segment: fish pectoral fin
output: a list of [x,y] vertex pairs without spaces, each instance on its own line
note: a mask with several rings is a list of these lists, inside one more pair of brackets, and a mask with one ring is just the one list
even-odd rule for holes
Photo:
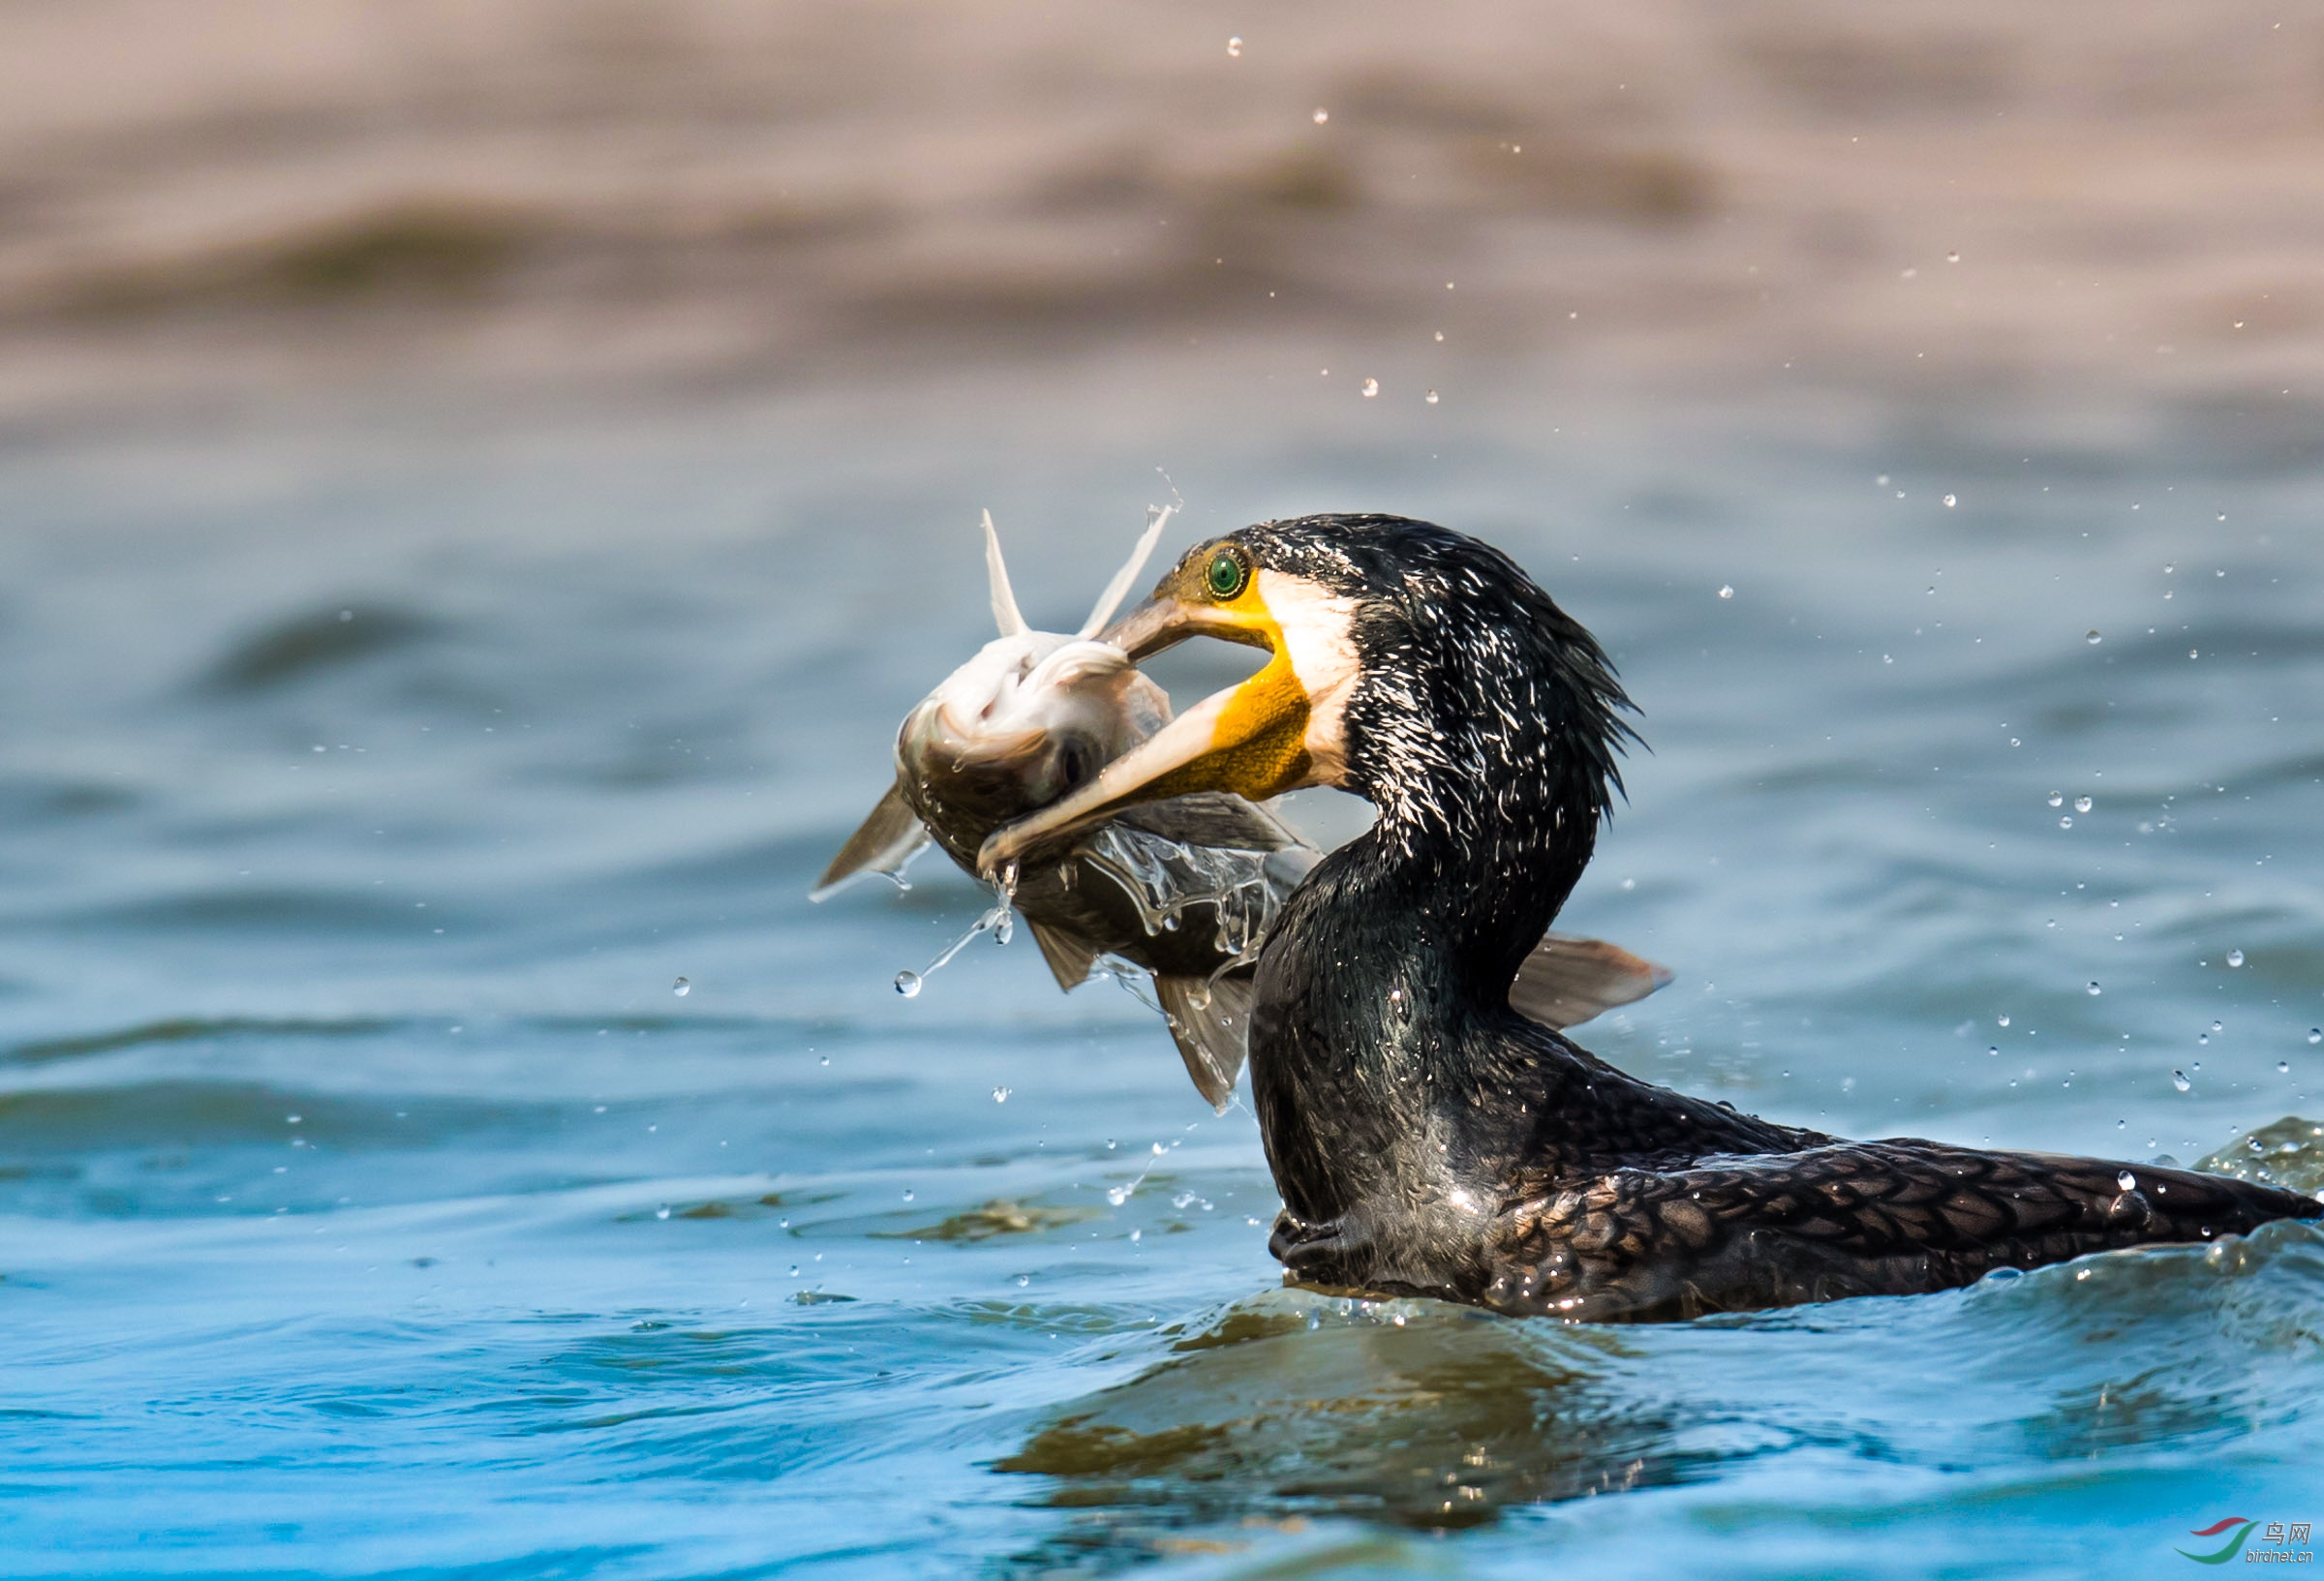
[[897,786],[892,786],[834,858],[810,893],[810,899],[820,902],[858,875],[875,871],[894,877],[929,840],[928,834]]
[[1508,992],[1511,1009],[1554,1030],[1583,1023],[1607,1010],[1641,999],[1673,980],[1670,970],[1605,941],[1549,932],[1525,959]]
[[1043,958],[1061,989],[1069,991],[1086,981],[1100,952],[1096,946],[1081,935],[1061,927],[1028,918],[1027,922]]
[[1214,981],[1202,976],[1156,974],[1152,982],[1171,1032],[1196,1088],[1216,1112],[1225,1112],[1245,1058],[1252,988],[1248,975],[1229,974]]

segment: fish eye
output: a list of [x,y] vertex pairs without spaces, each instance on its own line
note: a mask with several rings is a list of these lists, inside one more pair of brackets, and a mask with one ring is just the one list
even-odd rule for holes
[[1220,600],[1229,600],[1240,593],[1248,579],[1248,568],[1241,557],[1223,547],[1211,558],[1206,572],[1207,586],[1212,596]]

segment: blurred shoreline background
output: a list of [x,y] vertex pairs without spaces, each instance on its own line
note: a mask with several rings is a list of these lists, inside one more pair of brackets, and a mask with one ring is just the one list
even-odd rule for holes
[[1403,5],[744,4],[739,1],[15,0],[0,9],[0,436],[18,445],[99,425],[417,403],[479,412],[799,390],[953,364],[1146,363],[1250,347],[1315,380],[1381,378],[1386,400],[1549,391],[1597,399],[1811,396],[2102,412],[2233,408],[2244,431],[2315,435],[2324,347],[2324,15],[2248,3],[1838,4],[1467,5],[1422,18]]

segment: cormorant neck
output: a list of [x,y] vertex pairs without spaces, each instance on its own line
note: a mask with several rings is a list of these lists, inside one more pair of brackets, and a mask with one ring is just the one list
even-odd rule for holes
[[1520,964],[1559,913],[1591,858],[1602,814],[1596,784],[1526,784],[1490,771],[1471,778],[1454,777],[1374,788],[1379,816],[1351,866],[1385,903],[1398,906],[1429,935],[1431,950],[1475,996],[1498,1004]]
[[1620,783],[1613,754],[1624,729],[1614,712],[1627,703],[1591,637],[1522,577],[1500,597],[1432,609],[1420,630],[1407,617],[1386,631],[1366,632],[1367,662],[1347,710],[1349,786],[1372,802],[1379,815],[1360,860],[1366,886],[1380,884],[1425,920],[1477,993],[1495,1003],[1575,886],[1593,852],[1597,831]]

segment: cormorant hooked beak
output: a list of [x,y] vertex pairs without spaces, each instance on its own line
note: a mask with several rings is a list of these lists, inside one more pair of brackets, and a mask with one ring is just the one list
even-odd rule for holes
[[995,832],[982,846],[979,867],[996,872],[1031,848],[1136,804],[1207,791],[1230,791],[1255,803],[1301,786],[1337,783],[1344,769],[1340,714],[1359,669],[1350,637],[1354,603],[1306,578],[1258,567],[1248,546],[1231,537],[1190,552],[1147,601],[1099,636],[1123,649],[1134,663],[1194,636],[1206,635],[1264,649],[1272,656],[1256,674],[1190,708],[1072,794]]

